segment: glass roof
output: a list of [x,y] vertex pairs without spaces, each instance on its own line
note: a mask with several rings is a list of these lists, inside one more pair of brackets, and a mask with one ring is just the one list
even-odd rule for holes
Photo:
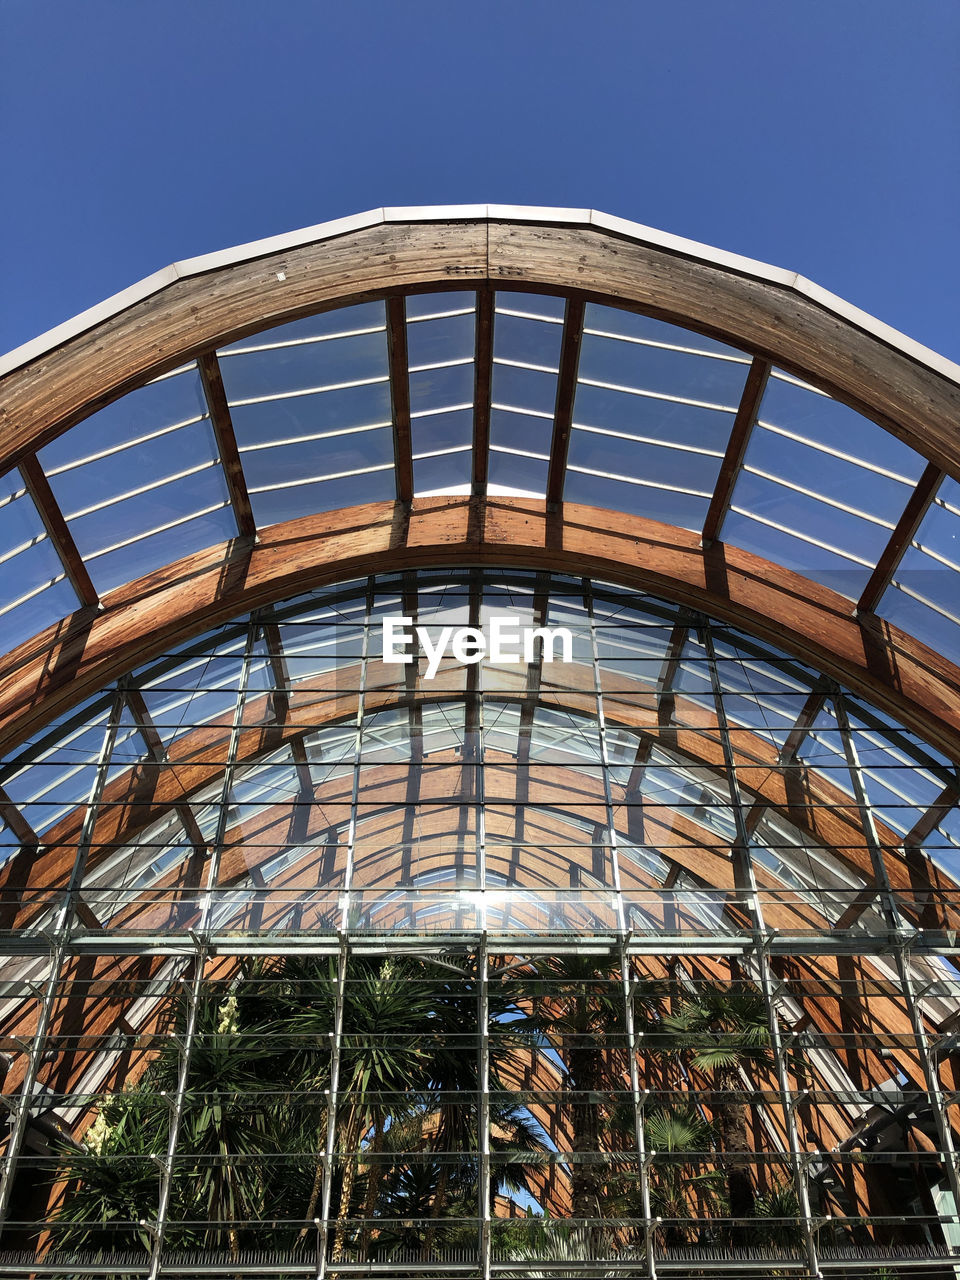
[[[134,928],[153,918],[154,889],[177,918],[178,877],[199,842],[221,847],[224,883],[276,890],[341,889],[352,877],[375,930],[391,915],[395,891],[412,891],[428,872],[439,920],[441,897],[491,873],[505,889],[550,895],[565,888],[596,891],[609,911],[620,892],[643,930],[648,892],[662,893],[681,874],[691,887],[728,888],[723,868],[746,831],[772,907],[799,908],[795,892],[837,890],[835,904],[815,903],[841,916],[855,889],[876,878],[868,848],[872,830],[893,886],[910,897],[903,860],[920,850],[952,880],[960,877],[957,770],[936,748],[778,649],[665,601],[608,585],[530,571],[422,571],[322,589],[234,621],[157,658],[44,730],[0,764],[0,788],[48,852],[37,859],[38,894],[54,891],[46,859],[76,848],[80,821],[90,804],[99,816],[86,838],[84,897],[104,927]],[[409,672],[383,659],[381,620],[403,610],[436,641],[442,627],[485,625],[508,612],[524,625],[563,626],[571,632],[571,661],[461,664],[444,658],[433,683],[422,657]],[[24,841],[8,828],[0,831],[0,865],[14,858]],[[553,927],[580,929],[581,895],[568,919],[559,908]],[[223,755],[233,724],[239,726],[233,765]],[[215,924],[230,922],[230,899],[223,898]]]
[[[221,457],[228,425],[257,527],[338,508],[402,497],[477,492],[545,499],[551,474],[562,498],[703,531],[712,503],[718,522],[711,535],[783,565],[857,600],[871,582],[878,614],[960,660],[960,610],[956,604],[960,486],[945,478],[910,545],[884,557],[926,460],[865,416],[782,370],[770,369],[760,403],[751,403],[747,380],[755,354],[626,309],[588,303],[576,334],[566,298],[530,292],[494,291],[491,342],[480,333],[474,290],[415,293],[400,300],[402,334],[392,335],[387,303],[376,301],[335,309],[253,334],[215,353],[228,408],[212,414],[195,363],[134,390],[73,426],[39,452],[38,462],[52,495],[44,500],[16,469],[0,479],[0,563],[4,568],[3,635],[12,647],[80,604],[68,558],[74,549],[99,596],[182,556],[236,537],[244,518],[232,510],[228,473],[236,457]],[[571,407],[566,453],[556,458],[556,411],[566,389]],[[749,432],[744,456],[725,465],[737,421]],[[51,537],[51,501],[65,521],[70,547]],[[402,459],[397,413],[409,414],[410,458]],[[474,460],[480,416],[489,424],[485,458]],[[564,350],[580,353],[568,367],[569,388],[560,386]],[[410,494],[401,494],[404,474],[413,476]]]

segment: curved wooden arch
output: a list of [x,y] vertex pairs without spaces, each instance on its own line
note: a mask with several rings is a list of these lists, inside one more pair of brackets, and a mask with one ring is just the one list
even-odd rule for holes
[[500,288],[548,291],[633,308],[720,337],[817,383],[868,415],[960,479],[960,389],[956,367],[797,276],[626,222],[585,212],[483,208],[386,211],[172,267],[10,357],[0,389],[0,474],[80,419],[146,380],[204,352],[255,331],[311,313],[389,294],[489,284]]
[[832,677],[960,761],[960,669],[895,627],[873,617],[857,618],[848,599],[752,554],[718,544],[704,550],[695,534],[644,519],[567,503],[554,514],[541,501],[517,499],[422,498],[407,508],[391,503],[372,504],[273,526],[256,545],[241,542],[211,548],[110,593],[100,611],[82,610],[6,656],[0,668],[0,753],[9,751],[63,711],[164,650],[246,611],[317,587],[368,575],[418,568],[476,565],[536,568],[604,580],[661,596],[741,627]]
[[[90,868],[132,841],[181,803],[193,801],[223,776],[230,737],[229,726],[215,723],[186,732],[169,744],[166,762],[145,761],[114,778],[105,788],[101,813],[91,835]],[[781,816],[817,844],[833,851],[840,865],[869,884],[873,873],[863,833],[849,795],[799,762],[784,772],[775,747],[751,731],[738,730],[732,750],[739,785],[747,794]],[[311,676],[301,701],[294,686],[283,722],[275,721],[269,692],[252,702],[235,750],[238,766],[255,764],[281,747],[328,726],[356,721],[358,684],[339,669],[332,676]],[[639,738],[662,744],[671,755],[724,776],[725,760],[717,718],[678,694],[669,728],[660,724],[653,689],[621,679],[607,694],[606,722],[633,730]],[[24,849],[0,868],[0,889],[50,888],[69,876],[86,810],[81,805],[44,834],[42,850]],[[584,805],[602,824],[605,793],[598,778],[558,765],[530,765],[526,780],[530,803],[556,811],[558,822]],[[682,814],[673,824],[699,849],[696,866],[647,833],[637,836],[714,887],[733,888],[728,838]],[[458,777],[463,762],[452,755],[426,763],[417,786],[417,800],[476,806],[469,781]],[[399,812],[409,797],[408,764],[374,766],[359,806],[370,815]],[[560,663],[542,705],[588,716],[594,700],[592,668]],[[316,785],[300,839],[337,827],[336,813],[349,817],[353,781],[350,777]],[[514,763],[494,750],[486,760],[486,805],[518,802]],[[402,670],[394,666],[390,679],[365,692],[365,708],[368,716],[407,705]],[[465,697],[455,666],[440,671],[422,705],[462,703]],[[225,884],[247,866],[242,825],[227,834],[222,872]],[[489,692],[492,702],[523,704],[531,697],[520,674],[514,687]],[[901,891],[911,888],[911,872],[900,859],[889,869],[891,887]],[[901,842],[894,830],[879,822],[876,829],[883,848],[896,849]],[[647,801],[647,817],[656,826],[670,806]],[[931,864],[925,887],[954,887]],[[633,805],[626,786],[613,785],[613,805]],[[263,822],[268,826],[279,820],[267,810]],[[272,806],[284,813],[283,801]]]

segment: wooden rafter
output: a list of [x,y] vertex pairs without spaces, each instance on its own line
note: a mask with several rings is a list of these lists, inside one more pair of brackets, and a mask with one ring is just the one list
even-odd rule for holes
[[547,482],[546,499],[549,507],[556,507],[562,502],[567,459],[571,432],[586,302],[580,297],[571,297],[566,301],[557,386],[553,431]]
[[828,695],[825,689],[817,686],[808,695],[780,751],[779,762],[782,766],[788,766],[793,764],[805,738],[815,723],[826,703]]
[[409,372],[405,298],[398,296],[387,298],[386,306],[388,354],[392,411],[396,490],[397,501],[407,505],[413,498],[413,476]]
[[240,536],[254,538],[257,531],[231,416],[224,387],[218,358],[214,352],[206,352],[198,357],[198,366],[216,440],[222,467]]
[[216,264],[196,273],[180,272],[123,309],[12,369],[0,385],[0,418],[4,442],[0,472],[41,447],[69,425],[134,387],[199,355],[265,327],[355,301],[413,290],[491,285],[576,293],[599,303],[635,309],[716,336],[813,382],[872,417],[955,476],[960,475],[960,442],[954,429],[960,403],[960,387],[950,373],[903,344],[883,338],[795,280],[740,262],[658,241],[646,230],[569,222],[563,225],[500,214],[495,218],[410,219],[339,231],[335,240],[320,240]]
[[909,499],[857,603],[858,612],[873,612],[890,583],[904,554],[913,539],[946,473],[933,463],[928,463]]
[[719,537],[723,522],[729,507],[771,370],[770,362],[756,357],[752,362],[746,380],[702,531],[703,544],[708,546]]
[[698,535],[645,519],[566,503],[559,524],[541,500],[490,498],[479,510],[475,498],[419,498],[401,519],[395,503],[372,504],[273,526],[252,546],[210,548],[109,595],[101,612],[54,627],[11,654],[0,666],[0,749],[15,746],[67,708],[165,649],[243,612],[312,588],[375,573],[398,572],[421,566],[519,565],[611,581],[669,599],[730,623],[810,663],[955,758],[960,758],[960,669],[887,622],[880,627],[851,614],[849,600],[818,584],[730,545],[701,548]]
[[0,787],[0,816],[15,837],[24,847],[33,849],[39,847],[40,839],[20,809],[11,799],[4,789]]
[[99,596],[43,469],[36,456],[32,453],[21,460],[20,469],[26,488],[36,506],[52,544],[60,559],[67,577],[83,605],[96,606],[99,602]]
[[960,785],[954,784],[944,787],[936,799],[920,817],[903,839],[904,848],[909,850],[921,847],[923,843],[938,825],[954,807],[960,799]]
[[493,369],[494,319],[494,290],[488,286],[480,286],[477,290],[475,349],[473,446],[472,451],[472,493],[476,496],[486,495],[489,468],[489,454]]

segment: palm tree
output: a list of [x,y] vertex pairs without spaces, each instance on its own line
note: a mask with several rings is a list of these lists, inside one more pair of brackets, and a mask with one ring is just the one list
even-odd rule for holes
[[[372,1130],[374,1148],[378,1147],[392,1116],[405,1106],[406,1095],[424,1091],[429,1063],[423,1028],[432,1015],[430,992],[419,980],[421,970],[416,961],[398,961],[391,958],[360,958],[349,961],[344,997],[336,1125],[342,1162],[339,1206],[332,1258],[340,1261],[344,1251],[361,1146]],[[283,1022],[295,1036],[326,1045],[335,1025],[336,977],[331,965],[326,983],[316,983],[306,992],[306,1002]],[[322,1167],[318,1161],[317,1176],[307,1216],[311,1217]]]
[[57,1182],[66,1184],[67,1194],[56,1216],[57,1248],[86,1248],[107,1250],[150,1249],[158,1201],[158,1168],[156,1160],[165,1152],[169,1114],[166,1104],[156,1095],[137,1091],[105,1098],[94,1124],[89,1129],[82,1149],[67,1148],[57,1175]]
[[680,1223],[686,1218],[706,1219],[723,1215],[726,1209],[722,1172],[704,1165],[714,1139],[713,1126],[695,1109],[688,1106],[675,1107],[658,1107],[648,1112],[644,1119],[644,1132],[647,1149],[659,1156],[651,1165],[650,1197],[651,1215],[665,1221],[664,1238],[666,1245],[683,1245],[689,1237]]
[[739,1243],[746,1239],[745,1229],[735,1223],[755,1216],[756,1195],[750,1173],[748,1113],[742,1071],[747,1066],[764,1069],[773,1065],[766,1002],[761,992],[746,982],[728,984],[706,983],[661,1019],[657,1036],[651,1039],[664,1054],[677,1055],[711,1080],[715,1091],[706,1100],[713,1110],[726,1170],[729,1211],[734,1222],[733,1237]]
[[588,1219],[601,1216],[606,1168],[598,1162],[604,1125],[599,1096],[604,1090],[621,1087],[625,1068],[621,1049],[623,1033],[623,1001],[610,973],[588,957],[564,956],[537,961],[537,976],[543,980],[527,984],[534,995],[534,1019],[542,1034],[558,1052],[565,1072],[565,1086],[570,1098],[566,1110],[569,1117],[572,1150],[571,1171],[571,1207],[574,1218]]

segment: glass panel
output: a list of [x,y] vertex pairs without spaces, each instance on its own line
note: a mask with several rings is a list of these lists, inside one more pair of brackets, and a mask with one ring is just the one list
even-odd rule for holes
[[340,307],[333,310],[304,318],[255,333],[221,350],[218,355],[229,357],[238,352],[249,351],[265,347],[308,342],[312,339],[326,339],[369,330],[383,329],[385,325],[384,305],[381,300],[348,307]]
[[140,388],[93,415],[41,451],[39,456],[72,535],[98,590],[102,593],[204,547],[236,536],[236,528],[197,372],[193,367]]
[[0,479],[0,572],[5,588],[5,598],[0,608],[0,624],[6,647],[11,649],[78,607],[80,602],[65,575],[63,566],[47,535],[41,518],[32,500],[26,492],[19,471],[15,470]]
[[879,615],[901,627],[955,662],[960,661],[960,608],[956,586],[957,574],[960,570],[960,485],[950,478],[945,478],[912,543],[907,549],[877,609]]
[[642,483],[630,483],[619,479],[589,475],[567,465],[564,489],[564,501],[600,507],[637,515],[694,530],[701,529],[709,504],[710,494],[689,494],[654,488]]

